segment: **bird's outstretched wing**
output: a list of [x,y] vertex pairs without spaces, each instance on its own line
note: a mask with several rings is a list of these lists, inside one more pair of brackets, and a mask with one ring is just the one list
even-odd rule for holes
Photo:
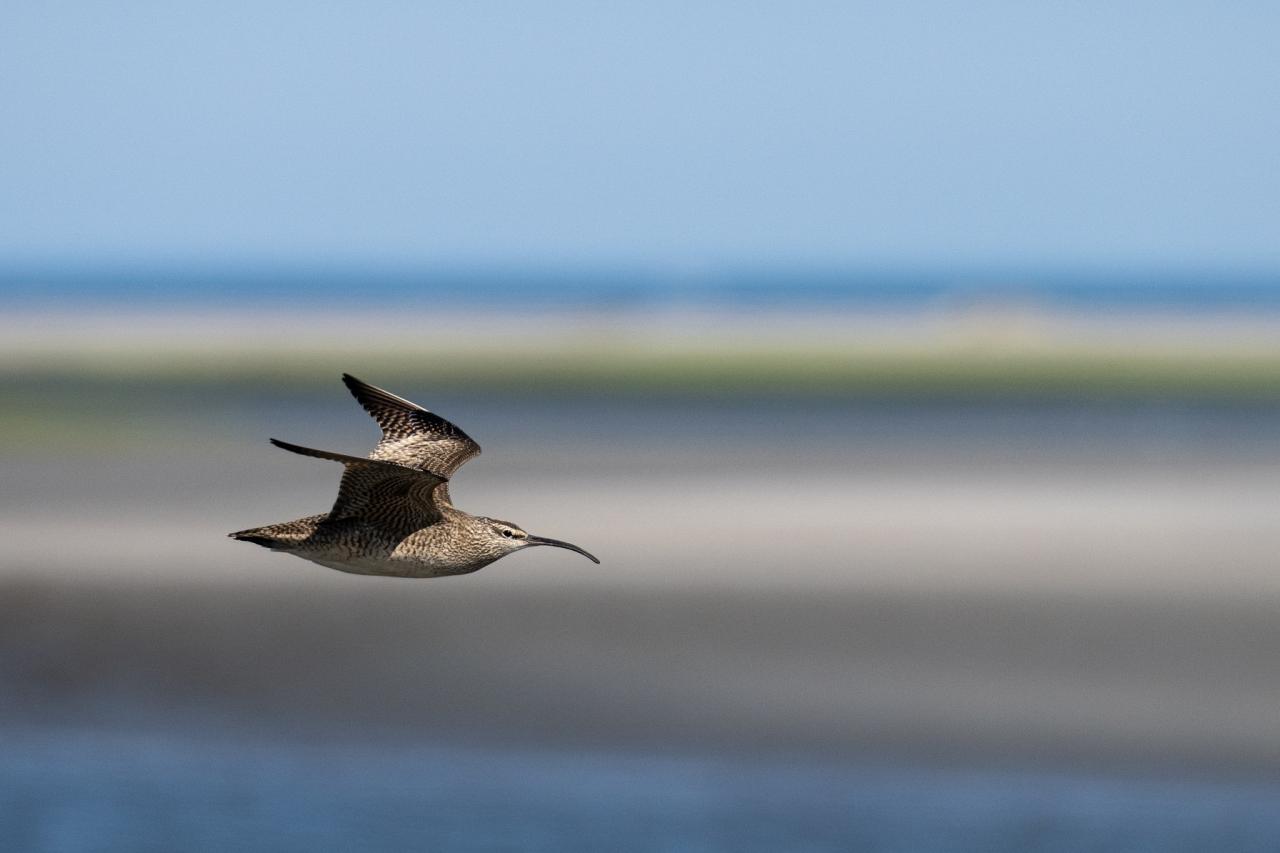
[[373,417],[382,429],[383,437],[369,458],[433,473],[444,478],[451,477],[461,465],[481,452],[480,446],[451,422],[411,402],[389,392],[363,382],[348,374],[343,374],[343,381],[357,400]]
[[442,516],[439,503],[439,491],[447,480],[439,475],[390,462],[351,456],[299,446],[271,438],[271,444],[286,450],[308,456],[341,462],[345,468],[335,502],[328,516],[329,521],[357,519],[397,534],[404,535],[440,521]]

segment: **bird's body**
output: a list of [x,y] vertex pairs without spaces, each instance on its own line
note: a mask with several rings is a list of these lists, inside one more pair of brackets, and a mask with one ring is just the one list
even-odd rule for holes
[[439,522],[412,532],[402,537],[359,519],[330,520],[327,515],[318,515],[232,534],[238,539],[257,542],[275,550],[283,551],[332,569],[357,574],[423,578],[472,573],[510,552],[497,548],[486,548],[486,539],[471,528],[485,522],[456,510],[458,518]]
[[272,440],[275,445],[299,454],[341,462],[345,469],[337,498],[331,512],[232,533],[230,537],[292,554],[335,570],[356,574],[424,578],[472,573],[516,550],[541,544],[577,551],[597,563],[596,558],[570,543],[530,535],[511,523],[463,512],[452,506],[446,482],[461,465],[481,451],[478,445],[453,424],[401,398],[344,374],[343,381],[383,429],[383,438],[368,459],[321,451]]

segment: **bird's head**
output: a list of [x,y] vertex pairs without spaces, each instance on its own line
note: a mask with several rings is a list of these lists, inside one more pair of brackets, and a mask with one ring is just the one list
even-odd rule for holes
[[513,523],[485,517],[476,519],[481,523],[481,533],[488,547],[502,556],[525,548],[542,545],[562,548],[576,552],[599,564],[599,560],[587,551],[573,544],[560,540],[531,535]]

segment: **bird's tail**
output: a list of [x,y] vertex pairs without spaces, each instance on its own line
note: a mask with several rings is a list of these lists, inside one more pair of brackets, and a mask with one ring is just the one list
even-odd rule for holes
[[230,538],[240,541],[247,541],[265,547],[274,549],[279,547],[281,541],[270,535],[266,534],[266,528],[255,528],[228,534]]
[[316,530],[318,526],[327,516],[322,514],[292,521],[258,527],[230,533],[228,537],[241,541],[246,541],[275,550],[288,550],[296,547],[306,541]]

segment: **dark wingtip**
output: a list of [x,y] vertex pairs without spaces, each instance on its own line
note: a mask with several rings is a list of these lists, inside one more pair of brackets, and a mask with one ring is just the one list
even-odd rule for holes
[[270,444],[276,447],[284,450],[302,455],[315,456],[328,459],[340,455],[312,449],[274,438],[269,438]]
[[342,381],[359,404],[373,415],[374,411],[371,407],[371,400],[377,400],[388,403],[398,402],[413,405],[378,387],[370,384],[348,373],[342,373]]
[[378,420],[380,406],[408,412],[427,412],[420,405],[384,389],[361,380],[348,373],[343,373],[343,382],[361,406]]
[[357,461],[361,460],[341,454],[305,447],[270,437],[269,442],[276,447],[297,454],[310,457],[342,462]]

